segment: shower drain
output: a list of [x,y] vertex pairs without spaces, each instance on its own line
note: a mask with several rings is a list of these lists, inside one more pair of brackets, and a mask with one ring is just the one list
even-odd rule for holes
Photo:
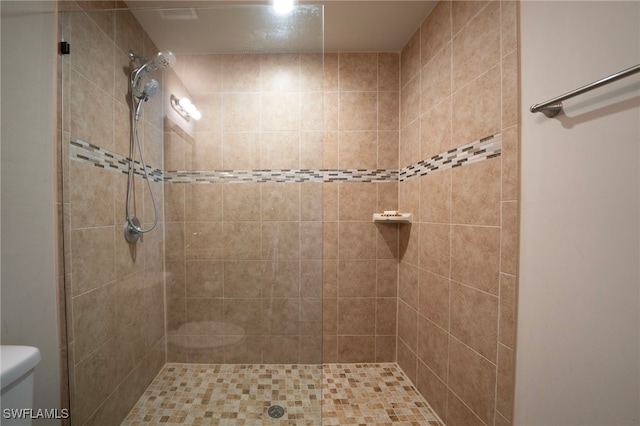
[[267,413],[271,418],[281,418],[285,414],[285,410],[282,406],[278,405],[273,405],[268,408]]

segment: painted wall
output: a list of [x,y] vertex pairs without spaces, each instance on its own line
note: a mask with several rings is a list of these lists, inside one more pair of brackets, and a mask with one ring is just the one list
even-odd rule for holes
[[[2,2],[2,223],[2,283],[1,287],[2,309],[2,344],[38,346],[42,359],[35,372],[34,408],[60,408],[60,389],[56,291],[55,235],[56,229],[54,206],[54,140],[56,95],[54,72],[56,60],[55,51],[56,30],[55,3],[49,2]],[[60,424],[57,420],[40,420],[38,424]]]
[[[591,425],[640,423],[639,217],[640,76],[636,75],[565,102],[565,114],[552,119],[527,111],[530,106],[631,66],[640,63],[640,2],[523,2],[521,6],[522,68],[522,181],[521,242],[515,423],[530,425],[569,424]],[[544,27],[554,31],[539,31]]]

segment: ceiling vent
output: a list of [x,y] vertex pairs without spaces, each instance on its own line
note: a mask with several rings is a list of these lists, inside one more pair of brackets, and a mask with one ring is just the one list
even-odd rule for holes
[[198,19],[198,15],[195,8],[182,8],[180,9],[164,9],[158,11],[162,19],[167,20],[194,20]]

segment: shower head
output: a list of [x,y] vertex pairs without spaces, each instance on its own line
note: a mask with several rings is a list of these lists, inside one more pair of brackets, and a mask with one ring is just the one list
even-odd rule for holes
[[163,52],[159,52],[149,60],[143,57],[137,55],[132,52],[129,52],[130,61],[136,61],[143,64],[133,70],[131,74],[131,79],[130,81],[132,92],[139,96],[146,92],[146,86],[142,93],[139,87],[141,76],[145,73],[153,71],[162,71],[171,67],[176,63],[176,56],[170,51]]
[[155,70],[159,70],[161,71],[173,67],[176,61],[175,55],[170,51],[166,51],[164,52],[158,52],[148,63],[151,69]]

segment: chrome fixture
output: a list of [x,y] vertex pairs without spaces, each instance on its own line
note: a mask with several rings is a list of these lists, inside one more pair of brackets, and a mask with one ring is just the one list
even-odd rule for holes
[[634,66],[614,74],[591,83],[552,99],[542,103],[530,106],[530,113],[542,112],[546,116],[550,118],[554,117],[562,111],[563,106],[562,101],[579,95],[628,76],[640,72],[640,64]]
[[[126,199],[126,219],[124,225],[124,237],[131,244],[136,243],[139,238],[142,243],[144,234],[154,229],[158,222],[157,208],[146,166],[140,141],[138,126],[143,107],[146,102],[160,91],[160,85],[155,78],[150,78],[147,74],[157,71],[161,71],[172,67],[177,60],[171,51],[159,52],[149,60],[130,51],[129,56],[130,61],[139,65],[130,73],[131,119],[130,159],[128,170],[128,181]],[[154,223],[149,229],[143,229],[139,219],[131,213],[132,198],[135,211],[134,179],[136,159],[136,145],[140,156],[140,164],[150,194],[154,212]],[[143,86],[142,80],[146,80]]]

